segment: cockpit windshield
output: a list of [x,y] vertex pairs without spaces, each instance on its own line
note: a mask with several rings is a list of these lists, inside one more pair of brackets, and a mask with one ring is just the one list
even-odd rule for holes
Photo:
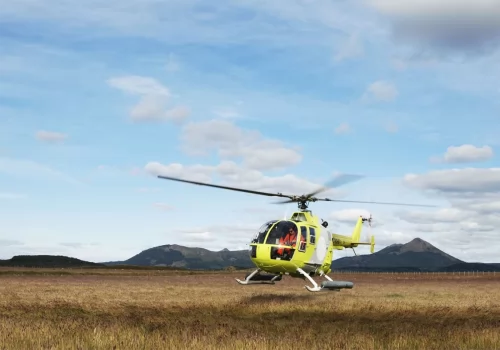
[[261,226],[258,232],[254,238],[251,243],[256,243],[263,244],[267,233],[272,225],[278,221],[276,220],[271,220],[273,221],[269,221]]
[[275,225],[274,225],[270,231],[266,240],[266,244],[280,244],[280,238],[284,238],[286,235],[290,233],[290,230],[296,234],[298,232],[296,224],[291,221],[280,221]]

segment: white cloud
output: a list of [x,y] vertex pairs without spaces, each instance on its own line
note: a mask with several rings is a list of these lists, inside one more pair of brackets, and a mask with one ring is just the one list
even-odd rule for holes
[[281,169],[289,166],[299,164],[302,160],[302,156],[297,150],[287,147],[280,141],[263,137],[258,131],[242,129],[230,121],[222,120],[212,120],[201,122],[192,122],[184,126],[181,137],[183,150],[192,155],[203,155],[214,149],[218,151],[219,156],[224,159],[242,158],[243,165],[250,169],[257,170],[262,170]]
[[423,47],[429,47],[440,50],[445,49],[450,49],[456,52],[467,52],[488,50],[490,46],[498,44],[500,37],[500,7],[497,0],[443,0],[439,1],[425,0],[409,0],[405,1],[389,0],[366,0],[369,4],[392,21],[392,31],[395,38],[405,44],[410,42]]
[[24,243],[18,240],[4,239],[0,239],[0,246],[20,246],[24,245]]
[[373,232],[375,239],[375,243],[376,251],[380,250],[390,245],[395,244],[402,244],[410,242],[412,239],[417,238],[413,234],[408,232],[397,230],[378,230]]
[[169,211],[174,210],[174,207],[165,203],[159,202],[155,203],[154,202],[154,206],[159,209],[165,211]]
[[331,212],[329,216],[328,216],[330,220],[341,223],[351,225],[355,224],[359,217],[362,216],[367,218],[370,217],[370,212],[364,209],[345,209],[343,210],[335,211]]
[[[445,208],[414,211],[402,211],[395,214],[402,220],[413,225],[409,229],[429,235],[436,242],[443,247],[447,247],[446,251],[451,254],[460,254],[462,259],[487,261],[486,255],[491,253],[488,249],[500,245],[500,215],[498,215],[500,207],[500,169],[492,168],[465,168],[447,170],[433,171],[426,174],[417,175],[413,174],[405,176],[404,183],[412,187],[430,191],[448,200],[451,204],[451,208]],[[474,252],[475,256],[468,255],[461,251],[461,246],[468,246],[469,252]],[[477,245],[479,241],[488,242],[485,246]],[[480,258],[477,254],[481,254]]]
[[190,109],[183,106],[176,106],[169,110],[166,110],[166,99],[152,95],[147,95],[142,97],[139,103],[133,107],[130,113],[131,120],[137,122],[154,122],[171,121],[178,124],[182,122],[190,116]]
[[498,215],[500,212],[500,194],[497,194],[496,198],[493,196],[488,196],[484,198],[478,198],[471,200],[461,200],[460,205],[464,210],[473,211],[479,213],[483,215]]
[[189,243],[211,242],[213,247],[238,249],[247,249],[249,243],[258,231],[259,227],[264,223],[256,221],[254,224],[246,224],[238,223],[223,225],[209,225],[202,227],[185,228],[185,229],[176,230],[176,233],[180,234],[180,240]]
[[358,34],[353,34],[340,46],[338,51],[334,58],[335,61],[339,62],[348,59],[359,57],[364,55],[364,51],[363,44]]
[[63,242],[59,245],[66,247],[78,249],[90,248],[95,247],[100,245],[97,243],[89,243],[71,242]]
[[439,236],[435,237],[436,240],[444,243],[446,240],[465,242],[471,242],[480,239],[487,239],[490,245],[496,241],[500,244],[498,239],[500,219],[497,215],[486,215],[477,211],[470,210],[470,208],[464,208],[458,205],[456,207],[437,210],[429,212],[413,211],[399,213],[398,215],[402,220],[414,224],[413,229],[418,232],[424,232],[434,234],[439,232]]
[[34,243],[20,242],[5,246],[0,240],[0,258],[9,259],[16,255],[38,255],[42,254],[53,255],[62,255],[77,258],[85,261],[96,262],[123,260],[130,258],[139,252],[142,247],[137,245],[130,247],[125,247],[114,245],[112,249],[103,245],[92,243],[69,242],[55,243],[38,242]]
[[178,163],[174,163],[166,165],[164,165],[158,162],[148,162],[145,167],[145,171],[151,174],[156,176],[161,175],[172,177],[182,178],[188,180],[192,181],[207,182],[211,180],[211,175],[214,171],[214,167],[209,166],[199,165],[186,166]]
[[[342,210],[334,211],[329,214],[328,218],[333,221],[328,223],[333,226],[347,226],[351,231],[351,232],[360,216],[367,218],[372,217],[371,228],[378,228],[384,225],[386,220],[382,217],[377,216],[373,216],[372,213],[364,209],[344,209]],[[368,225],[366,222],[363,230],[368,229]],[[368,237],[366,230],[363,236]],[[344,233],[349,235],[352,233]]]
[[141,98],[140,102],[131,109],[130,114],[131,120],[136,121],[148,121],[161,120],[165,118],[165,107],[166,103],[165,99],[157,96],[146,95]]
[[452,146],[448,147],[447,151],[443,157],[434,157],[430,160],[434,162],[455,163],[477,162],[489,160],[494,154],[492,149],[490,146],[486,146],[478,147],[473,145],[467,144],[459,146]]
[[[150,162],[145,166],[145,170],[151,174],[156,176],[161,175],[195,181],[210,183],[215,183],[213,179],[216,175],[222,180],[220,184],[228,186],[234,186],[246,189],[264,191],[274,193],[280,192],[284,194],[299,195],[309,193],[323,186],[290,174],[279,176],[267,176],[259,171],[246,169],[231,161],[225,161],[215,166],[201,165],[184,165],[176,163],[172,164],[164,165],[158,162]],[[321,193],[325,196],[340,197],[341,192],[335,189],[330,189]]]
[[69,135],[62,133],[50,131],[41,130],[36,132],[35,137],[39,140],[44,142],[53,143],[58,143],[63,141],[67,139]]
[[408,222],[416,224],[443,223],[449,223],[458,222],[468,217],[464,212],[456,208],[444,208],[434,211],[428,211],[424,212],[418,211],[409,211],[401,212],[398,216]]
[[378,101],[386,102],[390,102],[396,99],[399,93],[395,85],[387,81],[380,80],[370,84],[362,98],[365,101],[369,101],[370,99],[374,99]]
[[149,77],[135,76],[126,76],[122,77],[112,78],[108,80],[108,84],[113,87],[121,90],[127,93],[141,96],[139,103],[132,108],[130,112],[130,117],[133,122],[159,122],[170,121],[174,123],[179,124],[188,118],[191,112],[189,108],[185,106],[177,106],[167,109],[167,105],[171,96],[169,89],[154,79]]
[[171,109],[166,111],[165,113],[166,119],[172,121],[176,123],[178,123],[182,122],[188,118],[191,113],[191,109],[185,106],[176,106]]
[[466,0],[444,0],[437,2],[430,0],[407,0],[403,2],[396,0],[369,0],[369,3],[383,13],[400,16],[421,16],[425,17],[444,16],[451,19],[452,17],[461,16],[471,18],[475,17],[480,18],[496,18],[500,16],[500,8],[496,0],[476,0],[473,2]]
[[414,188],[435,191],[443,193],[480,193],[484,194],[490,192],[500,192],[500,168],[464,168],[462,169],[455,169],[432,171],[426,174],[419,175],[413,174],[406,175],[403,180],[404,184]]
[[121,90],[124,92],[135,95],[149,95],[167,97],[171,96],[169,89],[164,86],[155,79],[154,78],[139,76],[132,75],[130,76],[125,76],[113,78],[108,79],[108,84],[113,87]]
[[[332,32],[366,32],[368,28],[373,30],[374,26],[365,19],[359,21],[360,4],[349,2],[339,2],[334,4],[327,0],[314,1],[314,7],[307,1],[300,0],[252,1],[229,0],[224,2],[219,6],[208,6],[201,0],[167,1],[145,0],[127,0],[126,2],[114,0],[93,0],[84,3],[76,0],[53,0],[49,9],[42,0],[20,0],[8,2],[3,1],[0,18],[22,22],[55,22],[58,28],[69,34],[75,33],[85,38],[100,36],[110,36],[114,38],[126,35],[137,38],[146,37],[173,45],[256,43],[272,47],[276,45],[293,45],[297,47],[312,40],[322,45],[332,38]],[[241,13],[251,14],[252,20],[241,20]]]
[[351,130],[351,129],[348,123],[342,123],[335,129],[335,133],[338,134],[345,134],[350,132]]
[[211,232],[205,231],[205,232],[185,233],[181,239],[187,242],[193,242],[191,243],[202,242],[209,242],[214,241],[217,239],[213,236],[212,236]]

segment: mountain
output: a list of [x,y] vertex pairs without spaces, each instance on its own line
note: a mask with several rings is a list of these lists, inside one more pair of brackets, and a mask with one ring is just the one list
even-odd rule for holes
[[192,269],[223,269],[232,266],[238,268],[250,268],[254,266],[250,259],[248,250],[230,251],[227,248],[220,251],[212,251],[201,248],[193,248],[172,244],[174,245],[164,245],[151,248],[143,251],[127,260],[119,262],[109,262],[104,264],[111,265],[127,265],[150,266],[167,266]]
[[[250,259],[248,250],[231,251],[227,249],[219,251],[212,251],[201,248],[192,248],[174,244],[154,247],[143,251],[136,255],[124,261],[119,261],[95,263],[64,256],[36,255],[20,255],[8,260],[0,260],[0,266],[19,267],[36,267],[69,268],[96,267],[105,268],[120,265],[124,268],[149,268],[153,267],[165,269],[174,268],[213,270],[225,269],[231,266],[235,268],[255,268]],[[452,272],[463,271],[500,271],[500,263],[489,264],[464,262],[447,254],[420,238],[416,238],[405,244],[393,244],[373,254],[339,258],[332,262],[332,270],[374,271],[444,271]]]
[[373,254],[339,258],[332,262],[332,270],[346,269],[353,270],[389,270],[393,271],[398,270],[412,271],[421,270],[435,271],[456,264],[468,264],[447,254],[420,238],[416,238],[405,244],[393,244]]
[[0,260],[0,266],[13,267],[35,267],[58,268],[83,267],[103,267],[106,265],[97,263],[85,261],[78,259],[70,257],[63,256],[41,255],[18,255],[20,256],[15,256],[8,260]]
[[[332,262],[332,270],[383,271],[398,271],[402,272],[415,271],[500,271],[500,267],[493,264],[467,263],[447,254],[420,238],[416,238],[405,244],[393,244],[373,254],[350,257],[345,257],[337,259]],[[238,268],[255,268],[249,257],[248,250],[232,251],[225,249],[218,251],[211,251],[206,249],[187,247],[173,244],[175,245],[163,245],[145,250],[125,261],[103,263],[107,265],[164,266],[192,269],[222,269],[232,266]]]

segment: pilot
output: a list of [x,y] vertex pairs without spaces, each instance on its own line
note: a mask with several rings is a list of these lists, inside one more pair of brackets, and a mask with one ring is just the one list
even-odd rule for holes
[[[297,233],[294,227],[290,227],[285,237],[281,237],[279,243],[281,245],[292,246],[290,247],[295,248],[297,239]],[[291,248],[280,248],[276,251],[278,255],[282,255],[284,251],[288,256],[291,252]],[[301,242],[305,242],[305,238],[301,235]]]

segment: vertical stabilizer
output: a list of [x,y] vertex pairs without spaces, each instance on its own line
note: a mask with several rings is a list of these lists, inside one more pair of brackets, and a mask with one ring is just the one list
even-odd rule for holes
[[363,220],[362,216],[360,216],[352,233],[351,240],[352,238],[352,242],[359,242],[362,228],[363,224]]

